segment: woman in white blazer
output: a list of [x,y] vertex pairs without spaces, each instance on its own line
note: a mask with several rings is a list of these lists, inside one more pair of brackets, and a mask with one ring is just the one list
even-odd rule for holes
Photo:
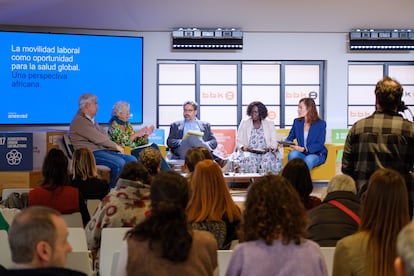
[[268,111],[265,105],[258,101],[253,101],[247,108],[247,114],[250,118],[241,121],[238,130],[236,142],[236,149],[238,157],[242,165],[242,170],[250,173],[272,171],[280,171],[283,154],[280,154],[275,130],[274,123],[267,119]]

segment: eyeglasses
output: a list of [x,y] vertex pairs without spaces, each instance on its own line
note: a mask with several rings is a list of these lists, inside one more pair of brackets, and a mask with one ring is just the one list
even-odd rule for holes
[[184,109],[184,112],[192,112],[196,110],[193,109]]

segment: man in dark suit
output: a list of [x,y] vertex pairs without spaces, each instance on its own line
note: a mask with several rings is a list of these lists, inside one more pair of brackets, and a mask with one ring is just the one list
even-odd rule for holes
[[[167,139],[167,144],[170,150],[169,159],[175,159],[184,160],[186,152],[190,149],[195,147],[202,146],[207,148],[212,152],[217,146],[217,142],[211,130],[210,124],[206,122],[197,119],[197,114],[198,104],[192,101],[188,101],[183,104],[183,112],[184,120],[177,121],[171,124],[168,138]],[[195,134],[187,135],[189,131]]]

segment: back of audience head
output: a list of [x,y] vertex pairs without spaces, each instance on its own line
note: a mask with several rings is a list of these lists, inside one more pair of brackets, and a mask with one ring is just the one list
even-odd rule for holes
[[204,155],[204,159],[207,159],[214,160],[214,158],[212,154],[209,149],[205,148],[207,147],[200,146],[196,148],[199,149]]
[[68,180],[69,175],[68,170],[68,159],[64,154],[62,150],[58,149],[52,148],[47,154],[44,160],[42,168],[43,180],[42,185],[47,184],[49,189],[53,190],[59,186],[62,186],[68,184],[69,178]]
[[151,147],[147,147],[140,152],[139,159],[142,163],[147,169],[150,175],[154,176],[155,175],[160,171],[161,163],[161,153],[157,150]]
[[68,233],[67,227],[59,212],[51,208],[39,206],[33,206],[25,209],[16,215],[9,229],[9,242],[12,256],[12,260],[17,266],[21,265],[34,268],[49,267],[63,267],[66,262],[66,257],[67,253],[71,252],[72,248],[67,239]]
[[304,203],[308,201],[313,189],[313,185],[309,170],[304,160],[300,158],[294,158],[288,162],[282,170],[281,175],[283,176],[291,183],[298,193],[301,199]]
[[203,152],[198,148],[191,148],[186,152],[185,159],[185,166],[188,170],[189,172],[193,172],[197,163],[205,159],[205,156]]
[[390,169],[378,169],[373,173],[369,179],[365,198],[363,203],[360,228],[360,231],[367,231],[370,236],[368,247],[370,257],[367,265],[369,275],[380,275],[379,271],[384,275],[393,274],[393,262],[396,256],[396,238],[399,232],[409,221],[407,191],[404,179],[397,171]]
[[84,181],[91,178],[95,178],[98,177],[95,158],[91,150],[87,148],[76,149],[73,155],[72,162],[72,170],[73,174],[72,178],[74,179],[78,179]]
[[390,77],[386,76],[376,84],[375,91],[376,100],[380,107],[385,111],[390,111],[395,112],[397,108],[401,103],[401,99],[403,94],[403,89],[400,83]]
[[191,184],[191,197],[187,209],[187,214],[190,222],[213,221],[220,221],[223,219],[223,215],[227,216],[228,220],[232,222],[240,218],[240,210],[232,199],[220,167],[215,161],[207,159],[198,162],[193,173]]
[[398,235],[397,240],[397,257],[394,264],[397,276],[414,276],[414,224],[411,222],[402,229]]
[[252,185],[247,195],[240,232],[240,237],[241,241],[245,241],[264,240],[266,244],[271,245],[273,241],[279,239],[285,244],[292,242],[296,244],[300,244],[302,238],[306,237],[306,227],[307,223],[306,216],[306,212],[296,191],[289,183],[287,179],[279,175],[267,175],[256,180]]
[[133,181],[137,181],[141,182],[145,184],[149,184],[150,182],[150,177],[148,171],[143,164],[137,161],[132,161],[125,163],[125,164],[120,174],[119,179],[121,179]]
[[177,173],[170,171],[161,172],[153,179],[150,190],[151,206],[151,211],[149,216],[141,223],[127,233],[127,236],[139,240],[148,240],[150,249],[154,242],[160,242],[162,249],[162,257],[174,262],[181,262],[187,259],[191,248],[192,240],[191,229],[188,227],[185,209],[189,199],[189,189],[187,180]]
[[329,181],[327,188],[327,193],[329,193],[337,191],[344,191],[351,192],[356,195],[357,191],[355,182],[352,177],[349,176],[344,174],[340,174],[335,176]]

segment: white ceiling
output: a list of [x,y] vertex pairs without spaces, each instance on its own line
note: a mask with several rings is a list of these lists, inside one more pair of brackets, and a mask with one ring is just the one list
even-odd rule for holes
[[176,27],[240,27],[243,31],[266,32],[347,32],[353,28],[414,28],[414,22],[413,18],[414,0],[349,0],[345,1],[331,0],[196,0],[0,0],[0,25],[12,25],[99,29],[143,31],[169,31]]

